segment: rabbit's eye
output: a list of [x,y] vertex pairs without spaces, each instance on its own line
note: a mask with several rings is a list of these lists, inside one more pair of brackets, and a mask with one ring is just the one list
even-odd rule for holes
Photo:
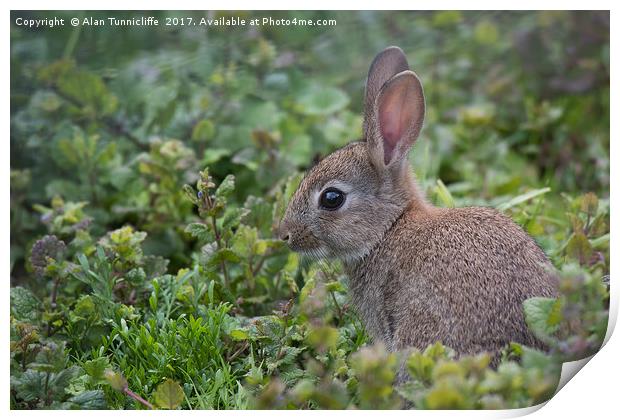
[[320,206],[325,209],[330,210],[335,210],[341,207],[345,200],[345,194],[338,189],[334,188],[328,188],[322,192],[319,201]]

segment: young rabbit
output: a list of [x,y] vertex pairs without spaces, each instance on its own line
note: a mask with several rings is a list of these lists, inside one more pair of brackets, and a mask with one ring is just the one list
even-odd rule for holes
[[410,71],[405,55],[398,47],[388,47],[376,57],[370,67],[366,87],[364,118],[364,141],[353,142],[326,157],[308,172],[290,202],[280,226],[280,235],[294,251],[319,257],[341,258],[348,276],[352,300],[373,339],[384,343],[391,352],[412,347],[423,349],[439,340],[461,355],[487,351],[497,357],[500,349],[512,341],[535,347],[542,347],[525,325],[522,302],[533,296],[556,297],[556,276],[545,254],[523,230],[506,216],[491,208],[436,208],[426,201],[411,172],[407,156],[422,127],[425,111],[423,90],[417,75]]

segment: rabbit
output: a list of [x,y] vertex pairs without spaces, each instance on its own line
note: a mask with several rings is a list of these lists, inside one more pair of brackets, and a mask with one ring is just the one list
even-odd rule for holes
[[290,200],[279,226],[279,236],[293,251],[320,258],[336,258],[341,260],[347,275],[351,300],[373,341],[382,343],[392,352],[415,348],[422,350],[438,341],[453,349],[458,357],[488,351],[496,365],[501,350],[512,341],[543,349],[544,345],[527,329],[522,308],[523,301],[534,296],[557,297],[557,274],[543,251],[525,231],[508,217],[494,209],[481,207],[441,208],[431,205],[425,198],[410,169],[408,153],[421,131],[425,113],[425,99],[420,79],[410,69],[403,51],[397,47],[389,47],[376,56],[368,73],[364,103],[363,140],[352,142],[327,156],[308,171]]

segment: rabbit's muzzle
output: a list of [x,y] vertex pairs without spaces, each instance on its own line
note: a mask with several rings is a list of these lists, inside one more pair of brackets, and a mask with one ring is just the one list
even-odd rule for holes
[[306,252],[310,253],[321,247],[321,245],[316,236],[312,233],[310,229],[304,225],[287,221],[283,221],[280,225],[278,234],[281,240],[286,241],[290,249],[296,252]]

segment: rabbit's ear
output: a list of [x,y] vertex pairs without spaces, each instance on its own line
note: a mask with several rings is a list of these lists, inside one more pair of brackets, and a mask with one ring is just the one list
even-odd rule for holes
[[412,71],[408,70],[398,74],[386,82],[379,92],[374,104],[373,126],[370,134],[367,138],[370,154],[374,164],[379,167],[396,166],[405,159],[409,150],[419,135],[424,120],[425,108],[423,89],[418,77]]
[[369,120],[372,116],[373,109],[376,98],[383,85],[390,79],[397,74],[401,72],[409,69],[407,60],[403,52],[399,47],[392,46],[385,49],[376,56],[371,65],[368,74],[366,85],[365,100],[364,104],[365,108],[364,133],[366,138]]

